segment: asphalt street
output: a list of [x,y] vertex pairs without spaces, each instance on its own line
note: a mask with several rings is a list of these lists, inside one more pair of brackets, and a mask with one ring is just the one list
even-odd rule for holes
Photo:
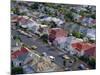
[[[12,30],[11,33],[14,37],[15,35],[19,35],[20,38],[20,37],[23,43],[30,47],[34,45],[37,46],[37,49],[35,50],[41,54],[44,52],[46,52],[48,56],[49,55],[49,56],[54,56],[55,57],[55,61],[54,61],[58,66],[60,66],[62,69],[64,66],[63,66],[63,61],[64,59],[62,59],[61,55],[66,53],[60,50],[57,50],[57,49],[50,46],[48,44],[44,44],[44,42],[35,36],[33,36],[32,38],[29,38],[29,37],[23,34],[20,33],[21,33],[15,30]],[[77,65],[74,64],[74,63],[72,67],[70,67],[72,70],[77,70],[77,65],[79,65],[80,62],[77,63]],[[68,65],[68,62],[67,65]],[[76,66],[76,67],[75,66]]]
[[43,54],[41,53],[45,52],[48,54],[46,55],[53,56],[55,57],[55,61],[54,62],[61,67],[63,67],[63,59],[60,57],[58,57],[62,54],[64,54],[62,51],[56,50],[48,45],[43,43],[40,39],[36,38],[37,37],[30,38],[24,35],[19,33],[18,31],[14,30],[12,30],[11,33],[13,36],[18,35],[19,35],[20,39],[21,37],[22,42],[29,46],[30,47],[34,45],[38,47],[37,48],[36,50],[40,53]]

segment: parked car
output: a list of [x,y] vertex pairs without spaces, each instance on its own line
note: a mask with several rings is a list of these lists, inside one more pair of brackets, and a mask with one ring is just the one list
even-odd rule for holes
[[63,55],[62,58],[68,60],[71,58],[66,55]]
[[71,69],[69,68],[65,68],[64,71],[71,71]]
[[49,57],[52,62],[56,59],[55,58],[54,56],[49,56]]
[[81,70],[85,70],[86,69],[85,65],[81,64],[77,67]]
[[37,49],[37,46],[34,45],[30,48],[34,50]]

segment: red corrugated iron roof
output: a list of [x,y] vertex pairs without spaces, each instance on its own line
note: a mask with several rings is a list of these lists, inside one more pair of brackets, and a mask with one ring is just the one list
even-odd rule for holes
[[21,48],[21,50],[17,50],[16,52],[12,52],[11,55],[12,58],[17,58],[17,57],[22,55],[28,52],[26,48]]
[[79,51],[79,52],[84,51],[85,54],[88,55],[94,55],[95,53],[96,48],[95,44],[92,44],[84,42],[80,42],[78,43],[73,43],[72,46],[74,48]]
[[60,37],[67,36],[67,31],[66,33],[63,29],[59,28],[52,28],[48,30],[50,36],[53,37]]
[[95,47],[95,45],[93,44],[82,42],[77,42],[79,43],[74,43],[73,42],[72,47],[78,50],[79,51],[84,50],[84,51],[93,47]]
[[89,56],[96,56],[96,47],[93,47],[85,51],[85,54]]

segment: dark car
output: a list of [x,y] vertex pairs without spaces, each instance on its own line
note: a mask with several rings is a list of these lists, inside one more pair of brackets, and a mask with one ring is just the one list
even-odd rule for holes
[[87,68],[82,64],[81,64],[77,67],[81,70],[85,70]]

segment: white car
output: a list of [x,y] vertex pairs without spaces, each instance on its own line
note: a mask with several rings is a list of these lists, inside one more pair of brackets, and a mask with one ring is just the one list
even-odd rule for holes
[[49,56],[50,60],[53,61],[55,60],[55,57],[53,56]]

